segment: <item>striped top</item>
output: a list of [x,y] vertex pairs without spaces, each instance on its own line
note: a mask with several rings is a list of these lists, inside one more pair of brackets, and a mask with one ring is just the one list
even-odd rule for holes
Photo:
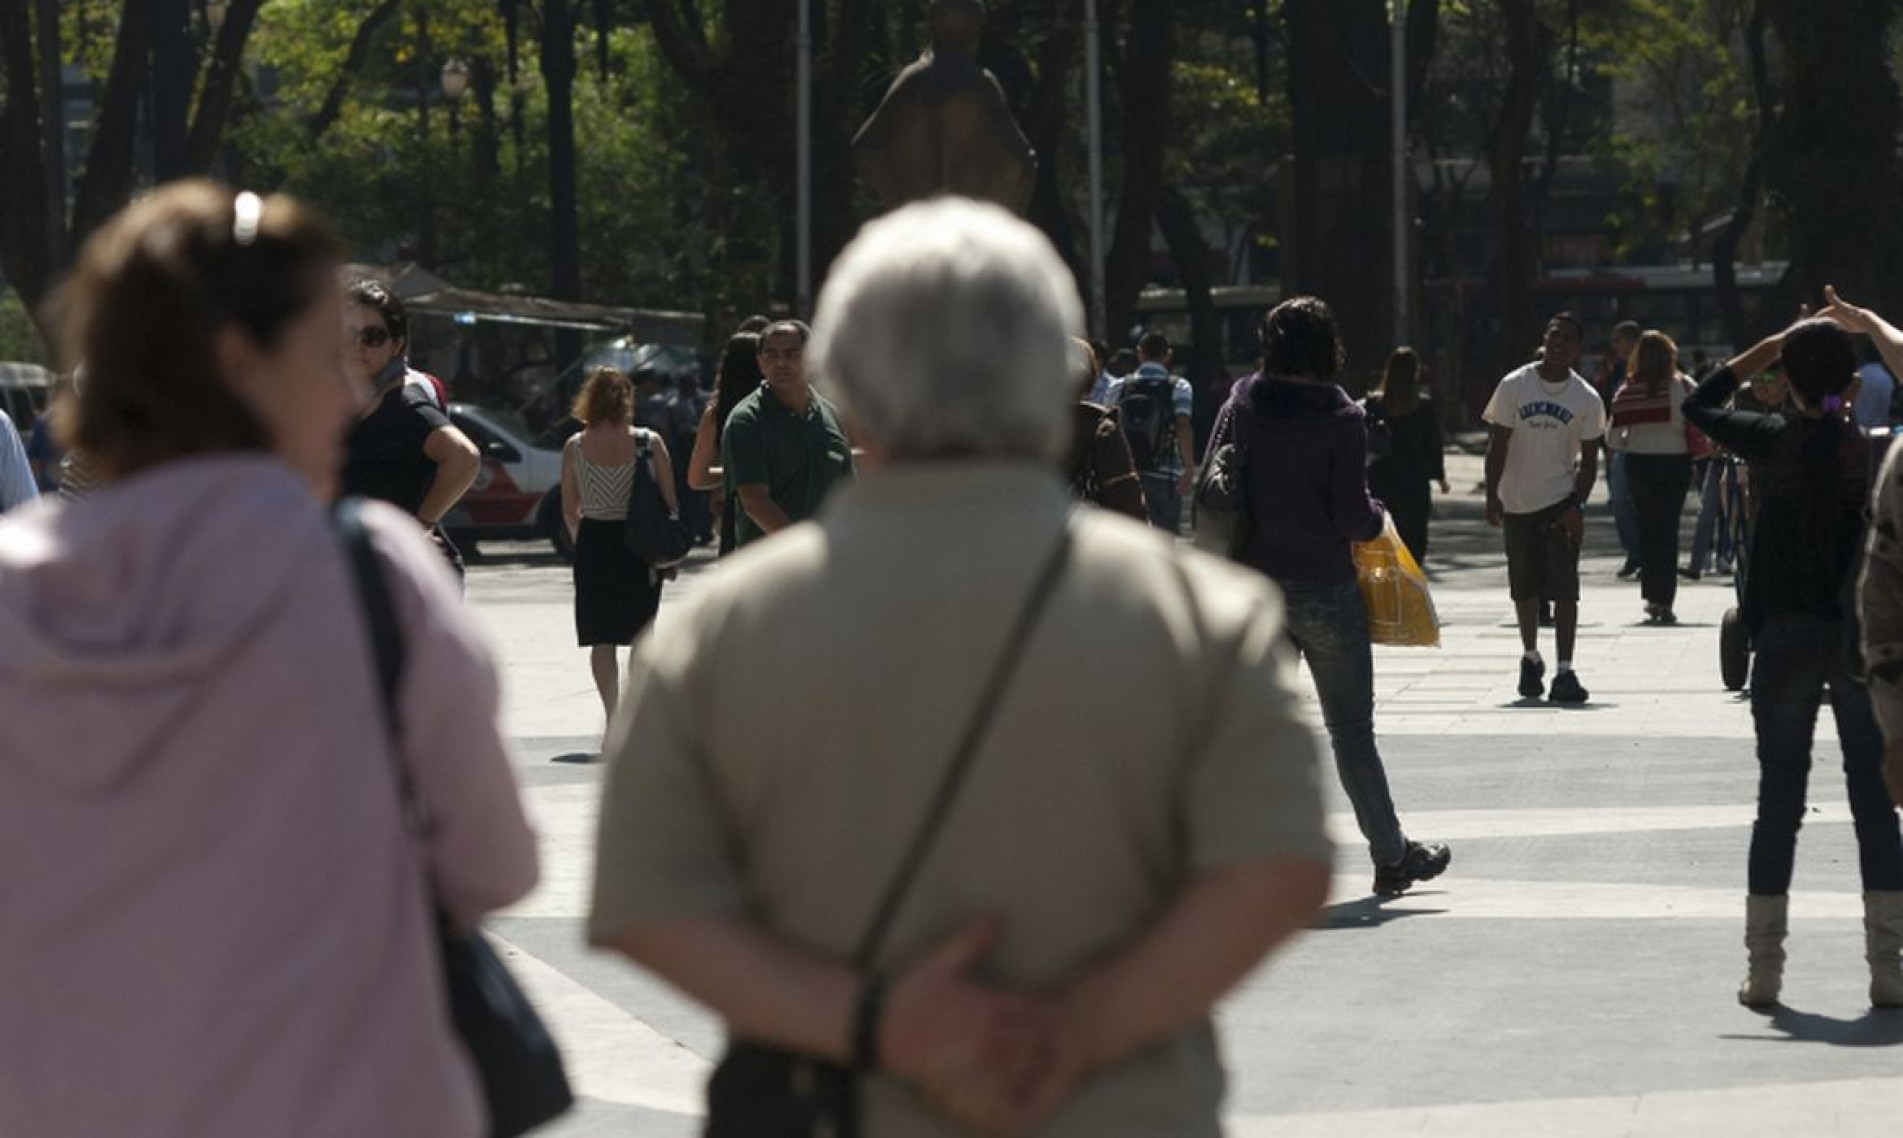
[[[620,521],[626,520],[632,486],[634,461],[615,465],[605,465],[592,462],[586,457],[578,434],[573,438],[581,518]],[[648,432],[637,429],[637,461],[649,447]]]

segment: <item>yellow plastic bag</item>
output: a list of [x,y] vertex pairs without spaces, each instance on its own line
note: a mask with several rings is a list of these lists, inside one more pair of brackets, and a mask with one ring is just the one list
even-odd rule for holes
[[1398,646],[1439,646],[1439,622],[1426,577],[1399,536],[1391,516],[1386,519],[1383,533],[1371,541],[1352,544],[1352,553],[1373,643]]

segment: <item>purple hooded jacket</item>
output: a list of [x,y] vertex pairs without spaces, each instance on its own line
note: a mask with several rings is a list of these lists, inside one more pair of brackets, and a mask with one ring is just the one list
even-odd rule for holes
[[1244,472],[1253,525],[1240,559],[1282,584],[1347,584],[1357,579],[1349,543],[1373,539],[1384,529],[1385,509],[1368,491],[1366,480],[1367,437],[1364,412],[1339,386],[1270,378],[1255,373],[1236,382],[1209,441],[1210,451],[1233,439],[1246,454]]

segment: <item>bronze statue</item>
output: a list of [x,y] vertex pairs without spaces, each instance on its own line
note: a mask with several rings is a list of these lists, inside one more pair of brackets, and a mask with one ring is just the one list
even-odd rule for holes
[[997,78],[974,61],[986,14],[982,0],[934,0],[929,11],[932,45],[901,72],[852,143],[862,179],[887,209],[945,193],[992,201],[1024,216],[1029,205],[1036,174],[1036,154],[1013,118]]

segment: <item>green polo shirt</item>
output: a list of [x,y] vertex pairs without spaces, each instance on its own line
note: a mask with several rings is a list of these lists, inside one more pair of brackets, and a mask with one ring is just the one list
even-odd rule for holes
[[733,409],[723,431],[722,452],[726,486],[736,515],[736,545],[745,545],[765,534],[740,505],[734,492],[740,485],[765,484],[773,501],[795,522],[813,517],[832,488],[853,478],[854,468],[850,444],[840,424],[837,408],[813,391],[804,415],[791,411],[763,384]]

